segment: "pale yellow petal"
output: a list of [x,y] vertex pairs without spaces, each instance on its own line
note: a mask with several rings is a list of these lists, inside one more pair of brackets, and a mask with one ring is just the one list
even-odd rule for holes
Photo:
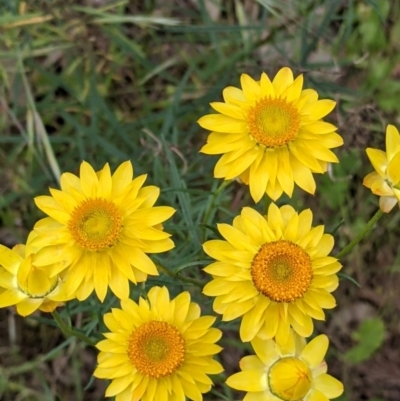
[[386,213],[389,213],[398,202],[398,201],[395,197],[391,197],[381,196],[379,200],[379,206],[382,211]]

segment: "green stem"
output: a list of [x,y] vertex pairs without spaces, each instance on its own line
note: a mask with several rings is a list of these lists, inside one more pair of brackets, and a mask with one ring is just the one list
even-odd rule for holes
[[350,253],[353,248],[364,238],[367,237],[375,224],[383,215],[384,213],[379,209],[374,215],[368,222],[360,233],[346,246],[338,253],[338,254],[334,256],[339,259],[346,255]]
[[171,271],[164,266],[158,263],[156,263],[156,265],[158,269],[159,270],[165,274],[170,277],[176,278],[183,282],[191,284],[196,286],[200,288],[204,288],[204,283],[203,283],[199,280],[186,277],[183,276],[178,273],[175,273]]
[[95,346],[96,342],[81,332],[76,330],[73,328],[68,326],[61,317],[59,313],[55,310],[51,313],[53,317],[60,329],[66,337],[70,337],[73,336],[81,340],[88,345],[93,346]]
[[[223,180],[217,189],[211,194],[209,198],[207,210],[206,210],[203,221],[203,225],[207,225],[210,218],[212,212],[215,207],[215,202],[219,195],[233,180]],[[203,240],[204,243],[205,238],[205,234]]]

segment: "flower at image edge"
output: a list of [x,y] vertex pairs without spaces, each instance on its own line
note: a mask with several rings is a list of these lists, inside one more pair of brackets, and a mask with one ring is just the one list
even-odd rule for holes
[[334,238],[329,234],[324,234],[324,226],[312,227],[312,212],[308,209],[298,214],[289,204],[278,208],[273,202],[269,207],[267,216],[263,216],[253,209],[247,207],[243,208],[241,214],[233,220],[233,225],[219,224],[218,229],[224,240],[212,240],[205,242],[203,246],[205,253],[217,261],[203,269],[214,277],[203,289],[204,295],[216,297],[213,304],[213,309],[222,316],[222,321],[230,321],[241,316],[240,335],[242,341],[250,341],[257,336],[266,339],[275,338],[280,343],[286,343],[291,328],[303,337],[309,337],[313,331],[313,319],[324,320],[325,316],[323,309],[330,309],[336,306],[335,298],[330,294],[338,287],[337,273],[342,266],[335,257],[328,256],[334,246]]
[[15,305],[18,313],[23,316],[27,316],[38,310],[46,312],[51,312],[64,301],[72,299],[65,294],[65,285],[61,277],[57,276],[50,277],[48,271],[54,266],[36,266],[36,256],[37,248],[31,245],[33,240],[37,235],[32,231],[28,237],[26,245],[21,244],[17,245],[10,249],[0,244],[0,308],[7,307]]
[[[171,207],[154,205],[161,190],[155,186],[142,187],[147,175],[142,175],[133,179],[133,167],[129,161],[121,164],[112,176],[108,163],[97,174],[87,162],[82,162],[80,169],[80,177],[67,173],[62,174],[60,180],[61,190],[50,189],[51,196],[40,196],[35,198],[36,205],[50,217],[41,220],[33,227],[39,236],[34,242],[44,248],[39,253],[37,262],[45,265],[55,260],[62,261],[62,269],[65,269],[66,291],[81,300],[85,299],[95,290],[100,301],[104,300],[109,286],[114,294],[122,300],[129,297],[129,280],[135,283],[145,281],[148,275],[158,275],[157,269],[153,261],[148,257],[146,253],[160,253],[171,249],[175,246],[169,234],[163,231],[162,223],[176,211]],[[52,274],[56,275],[60,272],[53,269]]]
[[291,198],[295,183],[304,190],[313,194],[316,186],[312,173],[325,173],[328,162],[338,162],[337,157],[329,150],[343,144],[343,139],[335,131],[335,126],[322,120],[335,107],[335,101],[327,99],[318,100],[318,93],[311,89],[303,89],[303,76],[299,75],[295,80],[292,71],[285,66],[276,75],[272,82],[266,74],[262,73],[260,80],[256,81],[247,74],[241,74],[241,89],[230,87],[225,88],[223,92],[224,102],[211,102],[211,107],[219,113],[202,116],[198,122],[201,127],[211,131],[206,144],[202,147],[201,152],[212,155],[223,154],[215,166],[214,177],[227,180],[239,177],[244,183],[249,185],[252,198],[257,203],[265,193],[274,200],[278,199],[284,191]]
[[390,212],[397,203],[400,208],[400,136],[398,130],[392,125],[388,125],[386,131],[386,152],[378,149],[371,148],[367,148],[366,152],[370,160],[372,165],[376,171],[369,174],[365,177],[363,183],[366,187],[370,188],[373,193],[380,196],[379,203],[380,209],[386,213]]
[[214,343],[219,340],[222,334],[220,330],[210,327],[216,319],[211,316],[200,316],[200,308],[198,304],[190,302],[190,295],[187,291],[180,294],[171,301],[166,287],[152,287],[148,293],[148,300],[141,298],[138,304],[129,299],[121,301],[121,309],[115,308],[104,316],[104,323],[112,331],[103,335],[107,338],[99,342],[96,346],[100,351],[98,358],[98,366],[94,373],[94,377],[113,380],[106,391],[106,397],[116,396],[115,401],[151,401],[155,400],[184,401],[186,397],[192,400],[202,401],[202,394],[211,390],[212,382],[208,375],[221,373],[224,368],[212,357],[222,349]]
[[227,380],[227,385],[235,389],[248,392],[242,401],[326,401],[340,396],[343,392],[343,387],[342,383],[327,373],[327,366],[324,359],[329,343],[328,338],[324,335],[319,335],[306,345],[304,339],[297,336],[290,335],[286,344],[280,345],[271,340],[253,339],[252,344],[256,354],[241,358],[240,367],[242,371],[231,376]]

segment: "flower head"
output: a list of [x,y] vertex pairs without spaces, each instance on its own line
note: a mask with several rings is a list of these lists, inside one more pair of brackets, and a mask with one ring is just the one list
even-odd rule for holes
[[32,231],[28,237],[26,245],[21,244],[14,246],[12,250],[0,244],[0,307],[6,307],[15,305],[18,313],[23,316],[30,315],[38,309],[45,312],[51,312],[64,301],[70,299],[65,292],[65,286],[63,281],[59,275],[49,276],[49,269],[55,266],[38,266],[36,263],[38,249],[31,244],[37,235]]
[[212,382],[207,375],[221,373],[224,368],[212,357],[222,349],[214,343],[221,338],[221,331],[210,327],[216,319],[211,316],[200,317],[200,305],[190,302],[190,295],[187,291],[180,294],[171,301],[166,287],[152,287],[148,294],[148,300],[141,298],[138,304],[129,299],[121,301],[121,309],[114,309],[104,317],[105,324],[112,332],[104,334],[107,339],[99,342],[96,347],[101,351],[98,358],[98,366],[94,373],[95,377],[113,380],[106,392],[106,397],[116,396],[116,401],[135,400],[165,400],[184,401],[185,397],[198,401],[202,401],[202,394],[211,390]]
[[205,286],[203,292],[209,296],[216,296],[213,306],[215,311],[223,315],[223,320],[228,321],[243,316],[240,328],[241,341],[250,341],[257,336],[267,340],[276,336],[278,343],[286,343],[291,328],[304,337],[311,336],[313,329],[313,319],[324,320],[323,308],[333,308],[336,304],[334,297],[330,293],[338,287],[338,279],[336,272],[342,267],[336,258],[328,256],[333,247],[334,241],[332,236],[324,233],[324,226],[311,227],[313,215],[309,209],[297,214],[293,208],[287,205],[280,208],[272,203],[265,217],[249,207],[244,207],[240,215],[235,218],[232,226],[227,224],[219,224],[218,229],[225,240],[210,240],[203,245],[204,251],[217,261],[203,269],[215,278]]
[[311,89],[302,90],[304,76],[300,75],[294,80],[292,71],[285,66],[276,75],[272,82],[266,74],[262,73],[260,80],[256,81],[246,74],[241,74],[241,89],[229,86],[222,91],[225,102],[213,102],[210,106],[220,114],[208,114],[199,119],[200,126],[211,131],[206,145],[200,151],[207,154],[223,154],[215,167],[214,174],[216,178],[232,179],[237,177],[250,186],[250,194],[257,203],[265,193],[274,200],[278,199],[284,191],[291,198],[295,183],[304,190],[310,193],[315,193],[315,183],[312,173],[324,173],[327,169],[327,162],[338,162],[337,158],[329,149],[343,145],[343,139],[335,132],[336,127],[322,120],[335,107],[335,101],[326,99],[319,101],[317,92]]
[[262,401],[325,401],[340,396],[343,391],[343,385],[338,380],[327,374],[327,366],[324,359],[329,343],[328,338],[324,335],[319,335],[306,345],[303,338],[290,334],[286,344],[280,345],[272,340],[263,340],[256,338],[251,342],[256,354],[241,358],[240,365],[242,371],[229,377],[226,383],[232,388],[248,392],[243,400]]
[[[156,186],[142,187],[147,175],[140,176],[132,180],[133,172],[132,164],[128,161],[121,164],[112,176],[108,163],[97,174],[87,162],[82,162],[80,169],[80,178],[70,173],[64,173],[61,177],[61,190],[50,189],[51,196],[40,196],[35,198],[36,205],[50,217],[41,220],[33,227],[39,236],[34,242],[43,247],[39,254],[39,265],[47,265],[55,260],[63,263],[58,266],[62,270],[66,269],[66,292],[73,294],[80,300],[84,300],[95,290],[99,299],[103,302],[109,286],[116,296],[122,299],[129,298],[129,280],[135,283],[145,281],[148,275],[159,275],[156,266],[146,253],[157,253],[169,250],[175,246],[169,234],[163,231],[161,223],[168,219],[174,212],[173,208],[164,206],[154,207],[160,191]],[[51,272],[52,277],[60,272],[54,268]]]
[[366,187],[370,188],[373,193],[380,196],[379,203],[381,210],[386,213],[390,212],[397,202],[400,208],[400,136],[398,130],[392,125],[388,125],[386,131],[386,153],[381,150],[367,147],[366,152],[373,166],[376,171],[369,174],[365,177],[363,183]]

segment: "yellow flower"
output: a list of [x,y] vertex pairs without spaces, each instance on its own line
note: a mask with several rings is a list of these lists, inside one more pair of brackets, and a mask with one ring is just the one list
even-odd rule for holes
[[222,314],[224,321],[229,321],[241,316],[240,336],[243,341],[250,341],[258,335],[263,339],[269,339],[275,336],[278,342],[283,343],[287,341],[291,326],[300,336],[309,337],[313,330],[313,319],[324,320],[325,316],[322,308],[333,308],[336,304],[334,297],[330,293],[338,287],[338,278],[335,273],[342,267],[336,258],[328,256],[334,245],[333,236],[324,233],[324,226],[311,227],[312,221],[312,212],[308,209],[297,214],[291,206],[286,205],[279,208],[273,203],[269,206],[268,215],[264,217],[254,210],[247,207],[243,208],[241,214],[233,220],[233,226],[226,224],[218,224],[218,230],[226,240],[210,240],[203,245],[204,251],[217,261],[203,269],[215,278],[205,286],[203,292],[209,296],[216,296],[213,307],[216,312]]
[[327,366],[324,359],[329,343],[328,338],[324,335],[319,335],[306,345],[304,339],[290,335],[286,344],[280,345],[272,340],[263,340],[256,338],[251,342],[256,354],[241,358],[240,365],[242,371],[229,377],[227,381],[228,386],[238,390],[248,392],[242,401],[325,401],[340,396],[343,392],[343,386],[341,382],[327,374]]
[[[70,173],[64,173],[61,177],[61,190],[50,189],[51,196],[40,196],[35,198],[36,205],[50,217],[40,220],[34,227],[39,236],[35,242],[44,248],[40,250],[38,264],[47,265],[56,260],[62,263],[61,270],[66,268],[66,291],[81,300],[85,299],[95,290],[99,299],[103,302],[109,285],[116,297],[126,299],[129,295],[129,280],[135,283],[145,281],[148,275],[159,275],[155,265],[146,254],[163,252],[175,247],[169,233],[164,232],[161,224],[175,212],[173,208],[164,206],[154,207],[160,191],[158,187],[152,186],[142,187],[147,175],[141,175],[133,180],[133,165],[128,161],[121,164],[112,176],[108,163],[97,174],[87,162],[82,162],[80,169],[80,178]],[[56,269],[52,269],[51,276],[55,276],[60,272]]]
[[367,147],[366,152],[373,166],[376,171],[369,174],[365,177],[363,183],[366,187],[370,188],[373,193],[380,196],[379,203],[381,210],[386,213],[390,212],[397,203],[400,205],[400,136],[398,130],[392,125],[388,125],[386,131],[386,153],[381,150]]
[[304,76],[300,75],[294,81],[291,69],[286,67],[279,70],[272,82],[264,72],[258,82],[245,74],[241,75],[241,89],[229,86],[222,91],[225,102],[213,102],[210,106],[220,114],[209,114],[199,119],[200,126],[211,131],[206,145],[200,151],[207,154],[223,154],[214,169],[214,177],[227,180],[240,177],[243,182],[249,185],[252,198],[257,203],[265,193],[274,200],[278,199],[284,191],[291,198],[295,183],[304,190],[313,194],[315,190],[315,183],[312,173],[324,173],[327,169],[327,162],[338,162],[337,158],[329,149],[343,145],[343,139],[335,132],[336,127],[322,120],[335,107],[335,101],[326,99],[319,101],[317,92],[311,89],[302,90]]
[[221,338],[221,331],[211,327],[216,317],[208,316],[200,317],[200,308],[198,304],[190,302],[190,292],[183,292],[171,301],[166,287],[152,287],[148,294],[148,300],[141,298],[138,304],[129,299],[121,301],[121,309],[114,309],[104,317],[104,322],[111,332],[104,334],[107,339],[99,342],[96,346],[101,351],[98,357],[98,366],[94,373],[94,377],[113,380],[106,391],[106,397],[116,396],[116,401],[151,401],[156,400],[185,401],[185,397],[197,401],[202,401],[202,394],[211,390],[212,382],[207,374],[220,374],[224,368],[212,357],[222,349],[214,343]]
[[0,244],[0,308],[16,305],[17,313],[23,316],[30,315],[38,309],[45,312],[52,312],[56,307],[61,305],[60,301],[65,301],[71,298],[66,296],[63,280],[58,276],[49,277],[48,272],[48,267],[36,266],[36,259],[38,249],[31,244],[37,234],[32,231],[28,237],[26,245],[21,244],[14,246],[12,250]]

